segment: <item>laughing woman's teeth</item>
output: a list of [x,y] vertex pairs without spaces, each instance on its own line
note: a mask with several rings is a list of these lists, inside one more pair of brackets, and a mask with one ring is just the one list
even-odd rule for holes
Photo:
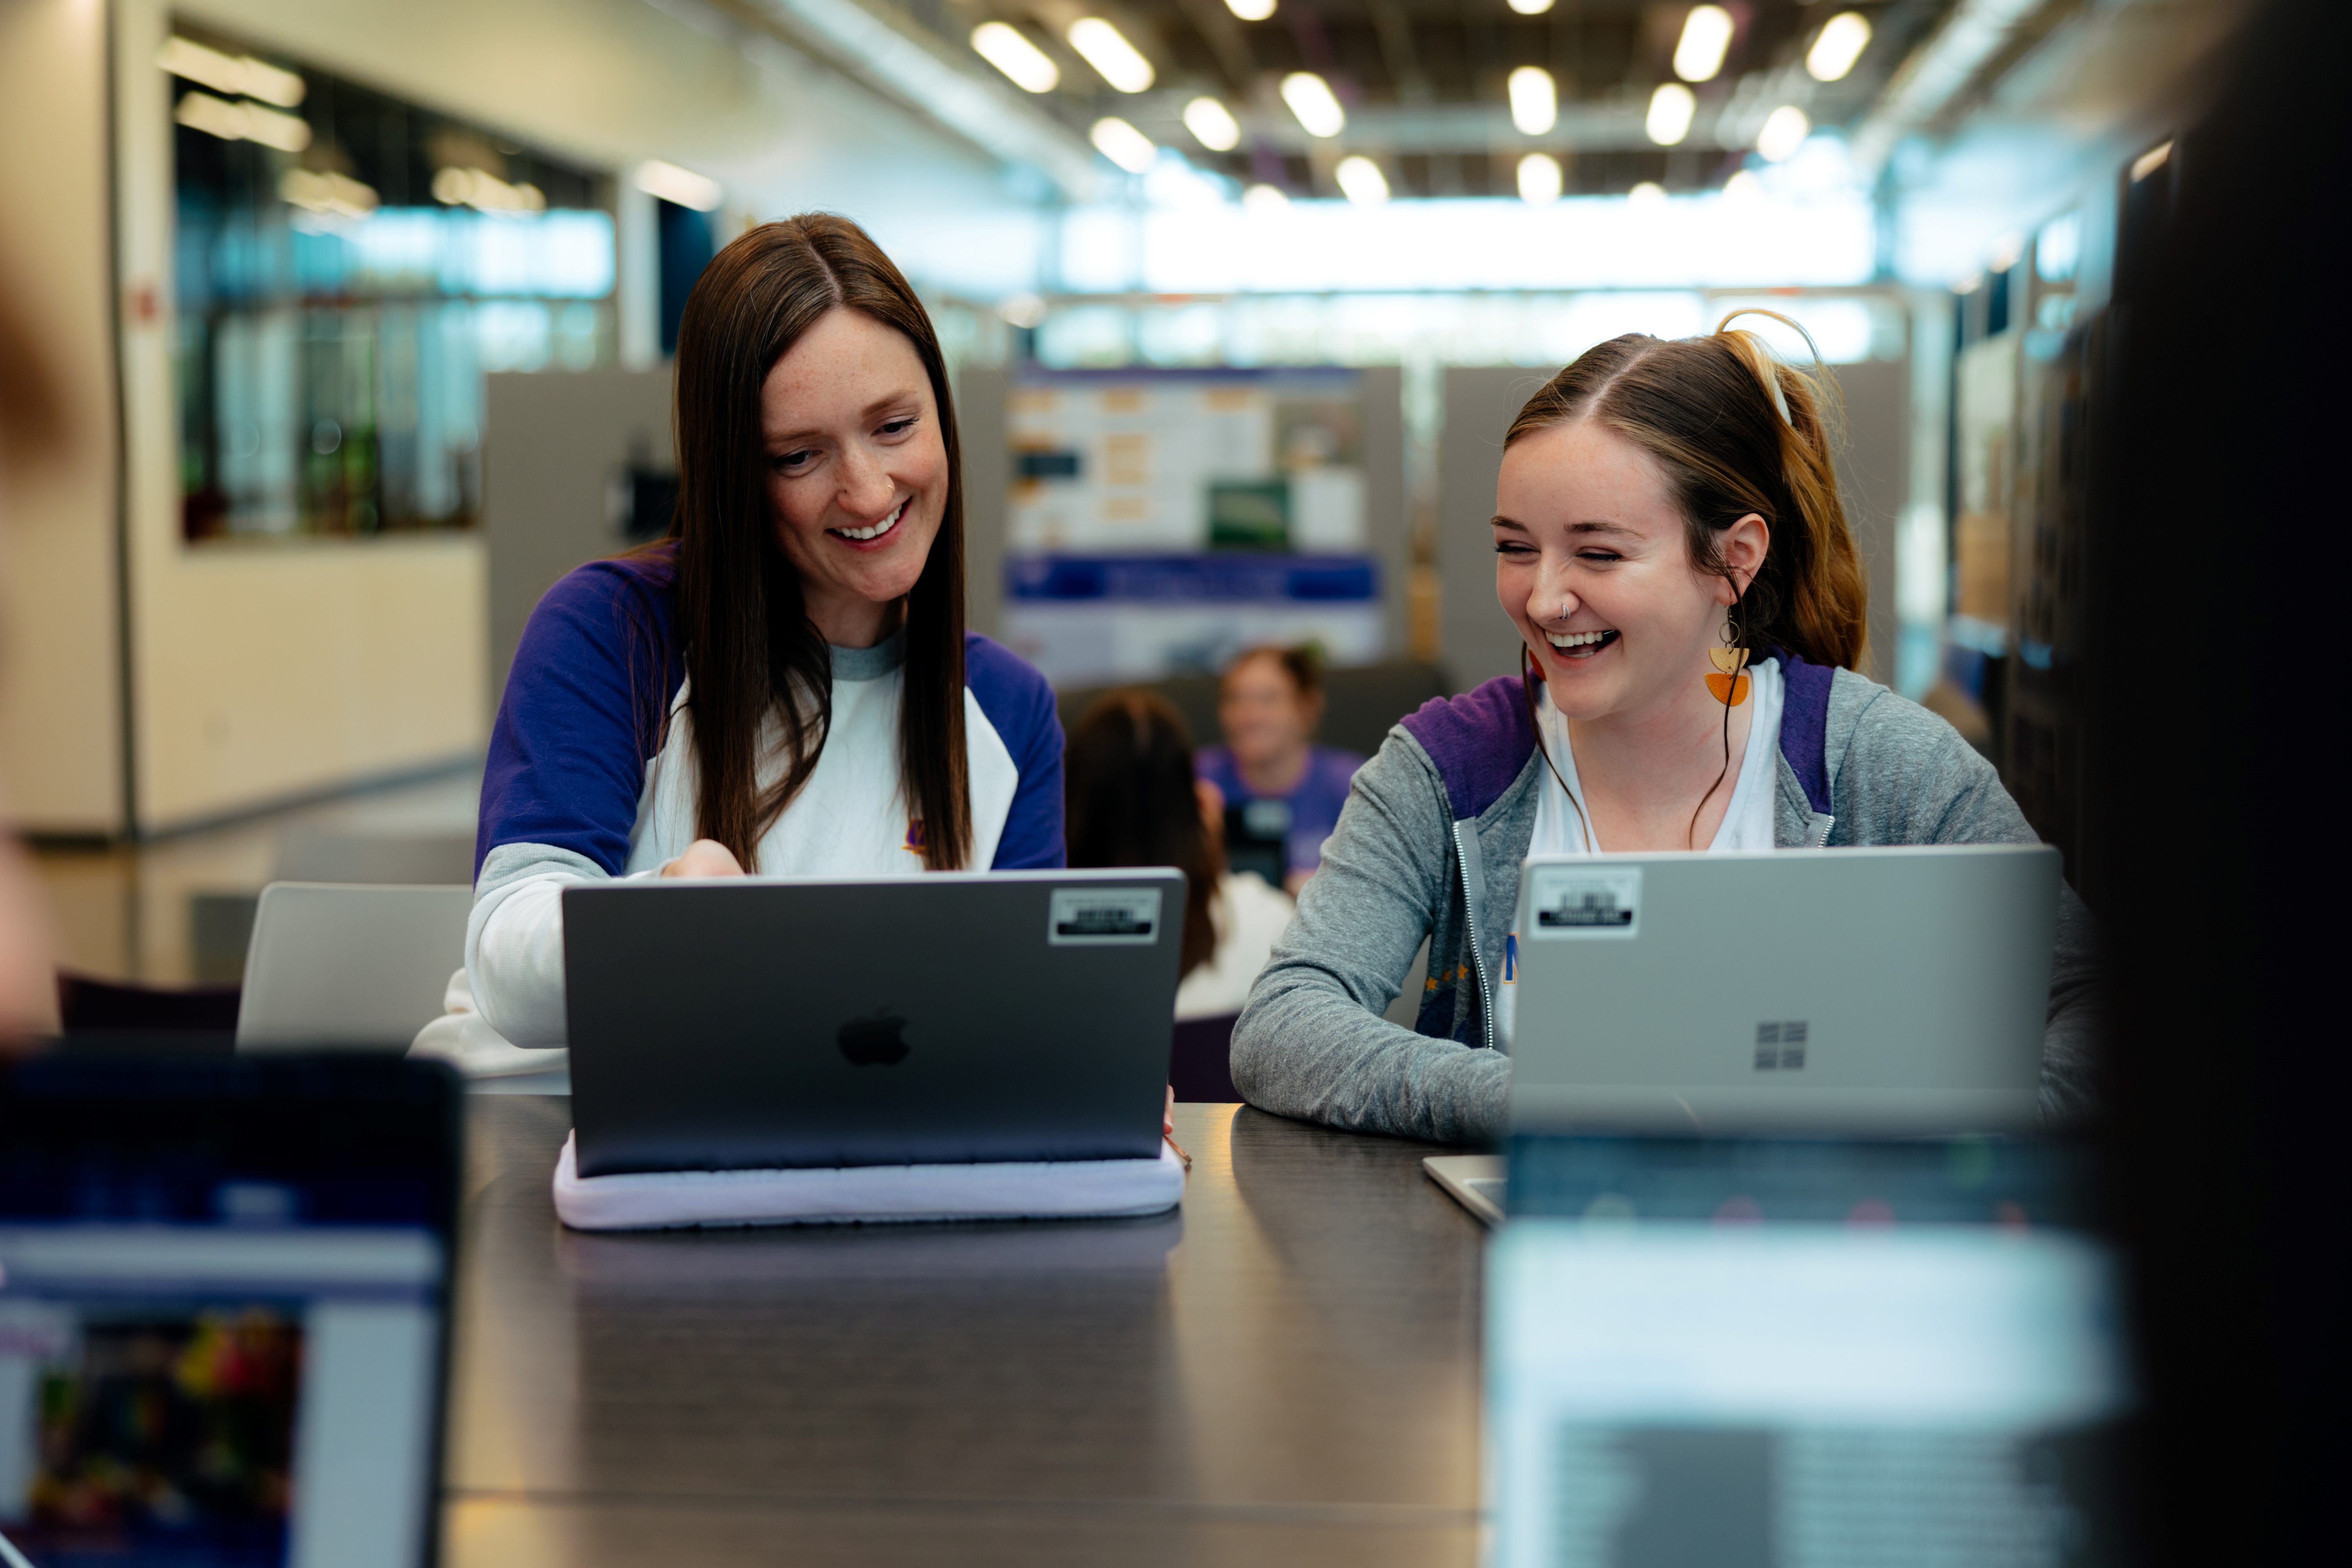
[[1617,634],[1612,629],[1569,634],[1546,634],[1549,641],[1557,648],[1569,649],[1581,647],[1601,645],[1614,638]]
[[867,529],[841,529],[832,531],[847,539],[862,542],[871,541],[886,533],[901,519],[909,501],[902,501],[897,509],[879,522]]

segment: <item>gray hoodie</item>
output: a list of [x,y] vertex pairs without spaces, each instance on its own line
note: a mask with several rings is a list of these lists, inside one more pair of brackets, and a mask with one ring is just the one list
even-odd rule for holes
[[[1231,1042],[1233,1081],[1248,1102],[1273,1112],[1347,1128],[1460,1143],[1494,1143],[1507,1132],[1510,1064],[1493,1031],[1493,979],[1500,971],[1545,771],[1517,680],[1503,677],[1459,698],[1433,700],[1399,724],[1354,780],[1349,801],[1293,921],[1255,984]],[[1781,847],[2035,842],[2038,838],[1986,762],[1944,721],[1861,676],[1783,656],[1785,700],[1777,767],[1775,843]],[[2043,1115],[2061,1120],[2086,1107],[2097,973],[2089,911],[2063,884],[2042,1070]],[[1425,937],[1431,944],[1428,977],[1413,1030],[1384,1019]]]

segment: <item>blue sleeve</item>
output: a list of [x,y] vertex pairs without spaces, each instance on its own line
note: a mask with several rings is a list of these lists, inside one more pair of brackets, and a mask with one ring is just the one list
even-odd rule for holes
[[648,758],[656,748],[664,719],[685,674],[672,640],[667,563],[606,560],[580,567],[557,583],[535,608],[525,628],[500,701],[486,763],[475,865],[477,878],[490,849],[508,843],[542,844],[576,852],[617,876],[625,865]]
[[1012,755],[1020,780],[990,869],[1061,868],[1066,864],[1063,775],[1064,742],[1052,688],[1040,673],[994,641],[973,633],[966,638],[966,685]]

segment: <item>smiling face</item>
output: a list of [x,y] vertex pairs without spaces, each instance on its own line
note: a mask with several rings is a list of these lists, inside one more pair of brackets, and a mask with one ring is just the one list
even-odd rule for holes
[[[1595,422],[1580,418],[1526,436],[1505,451],[1495,520],[1497,598],[1535,655],[1555,704],[1572,722],[1659,716],[1683,707],[1708,705],[1704,680],[1733,589],[1722,577],[1697,571],[1689,553],[1684,520],[1660,466],[1646,452]],[[1743,584],[1762,562],[1769,536],[1763,521],[1750,514],[1724,533],[1724,557]]]
[[769,501],[781,548],[801,578],[808,616],[829,643],[845,647],[872,647],[897,626],[902,601],[919,577],[945,513],[950,475],[936,399],[922,361],[905,335],[857,311],[837,307],[817,321],[772,368],[762,384],[761,408]]
[[1218,712],[1220,728],[1229,750],[1244,768],[1274,765],[1306,750],[1319,715],[1319,700],[1307,698],[1281,660],[1266,653],[1241,659],[1228,670],[1220,687]]

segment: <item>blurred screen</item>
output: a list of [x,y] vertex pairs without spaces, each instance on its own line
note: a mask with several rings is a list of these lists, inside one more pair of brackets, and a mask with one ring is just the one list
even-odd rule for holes
[[2088,1232],[2035,1217],[2081,1210],[2070,1155],[2029,1145],[1853,1145],[1524,1138],[1514,1142],[1509,1217],[1488,1256],[1488,1474],[1496,1563],[1604,1568],[1856,1568],[1956,1563],[2083,1564],[2116,1560],[2113,1427],[2128,1404],[2112,1258]]
[[[316,1082],[280,1103],[268,1089],[226,1107],[212,1089],[255,1081],[231,1063],[194,1075],[171,1068],[163,1096],[141,1093],[158,1073],[110,1063],[94,1078],[86,1064],[35,1086],[10,1085],[0,1163],[0,1531],[35,1563],[407,1568],[425,1559],[436,1486],[446,1260],[445,1185],[431,1140],[402,1135],[404,1121],[434,1125],[430,1103],[350,1103]],[[131,1094],[120,1128],[99,1125],[107,1096],[88,1092],[109,1077]],[[175,1129],[155,1126],[159,1110],[182,1113]],[[307,1130],[271,1125],[300,1117]]]

